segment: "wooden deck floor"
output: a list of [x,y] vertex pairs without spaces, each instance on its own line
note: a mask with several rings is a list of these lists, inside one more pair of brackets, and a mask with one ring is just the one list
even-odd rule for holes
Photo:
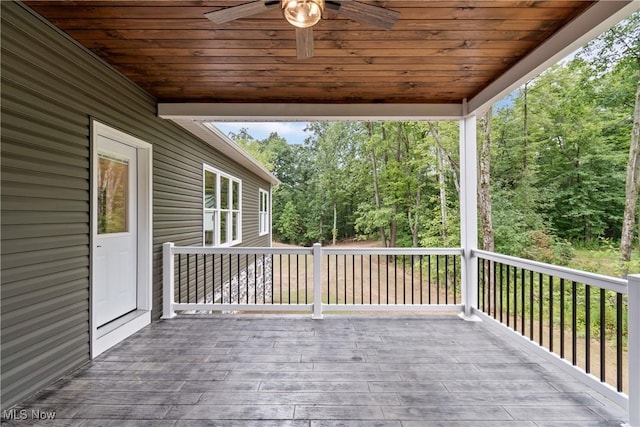
[[402,317],[337,316],[318,321],[299,316],[228,316],[192,317],[154,323],[73,374],[57,382],[17,408],[44,413],[55,411],[55,421],[43,421],[41,425],[92,426],[336,427],[523,426],[619,426],[626,416],[623,409],[530,354],[514,338],[482,323],[465,322],[454,316]]

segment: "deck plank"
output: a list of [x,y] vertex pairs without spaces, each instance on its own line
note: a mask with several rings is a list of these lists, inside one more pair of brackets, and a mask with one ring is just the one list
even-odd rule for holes
[[23,404],[19,408],[56,411],[55,425],[159,425],[166,426],[333,427],[347,425],[356,427],[503,426],[615,426],[626,421],[624,409],[523,349],[511,334],[499,332],[480,323],[466,322],[455,316],[437,315],[408,317],[360,316],[328,316],[320,322],[301,316],[221,315],[205,317],[182,317],[152,324],[72,374],[56,382]]

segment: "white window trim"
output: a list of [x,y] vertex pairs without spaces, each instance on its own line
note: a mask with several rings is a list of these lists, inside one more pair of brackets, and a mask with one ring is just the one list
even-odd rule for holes
[[[203,220],[202,231],[202,238],[203,246],[218,247],[231,247],[242,243],[242,180],[234,176],[224,172],[209,165],[203,163],[202,184],[202,215]],[[228,209],[221,209],[220,205],[221,197],[221,189],[220,182],[223,177],[228,179],[230,188],[232,188],[235,181],[238,185],[238,210]],[[220,212],[227,211],[232,213],[237,212],[238,216],[237,225],[237,240],[231,240],[232,234],[232,228],[226,227],[227,238],[225,243],[220,243],[220,237],[219,233],[220,225]],[[205,175],[206,171],[216,175],[216,208],[206,208]],[[216,212],[213,226],[215,231],[213,236],[214,240],[213,244],[207,245],[206,240],[205,215],[211,211]],[[230,190],[229,195],[232,204],[233,194]]]
[[[258,219],[259,217],[259,236],[264,236],[270,234],[270,205],[271,205],[268,191],[261,188],[259,190],[259,198],[258,202],[259,212]],[[261,210],[263,197],[265,198],[266,210],[264,211]],[[266,222],[263,230],[263,215],[267,216],[266,217]]]

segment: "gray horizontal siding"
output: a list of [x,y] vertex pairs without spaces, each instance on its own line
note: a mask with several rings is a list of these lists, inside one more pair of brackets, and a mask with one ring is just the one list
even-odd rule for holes
[[258,188],[269,188],[267,184],[242,167],[234,166],[215,149],[192,136],[178,126],[157,117],[155,100],[98,59],[50,27],[21,5],[11,2],[1,2],[2,94],[1,249],[1,363],[1,407],[6,408],[89,360],[90,227],[90,125],[92,117],[152,144],[153,148],[153,244],[153,316],[156,320],[161,314],[161,244],[168,241],[181,245],[202,245],[202,164],[206,163],[243,180],[243,246],[263,246],[269,243],[268,236],[258,237]]

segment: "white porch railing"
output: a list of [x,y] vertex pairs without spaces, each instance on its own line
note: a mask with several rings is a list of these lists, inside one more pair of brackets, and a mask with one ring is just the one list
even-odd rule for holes
[[478,250],[471,254],[478,259],[478,297],[476,313],[484,320],[496,322],[508,327],[519,336],[534,344],[539,354],[581,381],[586,383],[622,406],[628,408],[630,426],[640,426],[640,276],[631,276],[626,280]]
[[163,318],[173,318],[176,312],[225,311],[250,311],[309,312],[319,319],[325,311],[390,311],[394,312],[421,311],[462,311],[461,249],[425,249],[405,248],[383,249],[346,249],[324,248],[318,244],[311,248],[232,248],[176,247],[170,242],[163,245]]
[[[163,245],[163,319],[173,318],[177,313],[212,312],[310,312],[315,319],[321,319],[325,312],[354,312],[365,311],[408,312],[449,311],[476,315],[482,320],[501,328],[507,327],[543,357],[628,409],[630,426],[640,427],[640,275],[624,280],[477,250],[465,256],[461,249],[372,249],[324,248],[318,244],[311,248],[227,248],[175,247],[171,242]],[[470,307],[465,307],[462,301],[469,301]]]

